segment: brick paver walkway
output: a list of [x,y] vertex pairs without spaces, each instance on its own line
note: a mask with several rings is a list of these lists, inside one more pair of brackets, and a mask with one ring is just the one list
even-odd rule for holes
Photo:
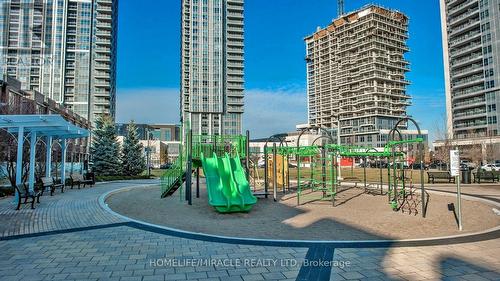
[[275,245],[264,242],[259,243],[201,239],[171,232],[167,230],[139,224],[116,217],[100,207],[98,203],[99,196],[111,190],[134,185],[147,185],[153,181],[132,181],[102,184],[90,189],[71,190],[53,197],[44,196],[35,211],[26,207],[16,212],[9,199],[0,200],[0,280],[287,280],[491,280],[500,280],[500,237],[489,237],[487,241],[429,246],[404,247],[372,244],[369,248],[359,242],[338,247],[333,244],[279,243]]

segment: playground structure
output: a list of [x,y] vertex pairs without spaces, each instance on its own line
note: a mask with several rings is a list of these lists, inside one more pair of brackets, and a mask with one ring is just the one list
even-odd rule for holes
[[[190,206],[192,202],[192,174],[196,174],[196,198],[200,197],[200,173],[202,169],[205,176],[209,202],[220,213],[243,212],[249,212],[258,199],[252,194],[248,180],[248,131],[246,136],[193,135],[192,130],[186,129],[186,138],[176,161],[165,173],[161,178],[161,187],[162,197],[169,196],[179,190],[180,199],[185,199]],[[186,187],[185,193],[183,189],[184,182]],[[241,165],[244,160],[245,168]]]
[[[269,137],[264,147],[264,195],[268,198],[270,185],[273,189],[273,197],[275,201],[278,188],[281,188],[282,192],[292,191],[296,192],[297,205],[301,205],[301,200],[308,190],[310,194],[321,194],[316,200],[331,200],[334,207],[337,195],[345,189],[356,187],[361,183],[365,192],[383,195],[385,188],[390,206],[394,211],[400,211],[415,215],[421,213],[424,218],[427,209],[428,195],[425,189],[423,164],[424,150],[423,143],[424,139],[420,137],[404,140],[398,128],[403,122],[413,122],[421,135],[418,125],[410,118],[405,118],[400,120],[389,134],[389,140],[381,151],[371,147],[333,144],[333,137],[323,128],[312,128],[301,130],[295,147],[289,147],[280,134]],[[417,155],[416,160],[420,162],[420,183],[418,187],[413,181],[413,169],[409,169],[410,159],[406,147],[411,144],[417,144]],[[379,182],[367,182],[367,162],[376,158],[379,174]],[[300,138],[306,131],[312,129],[324,133],[317,137],[310,146],[300,146]],[[351,158],[351,175],[343,178],[339,177],[340,159]],[[353,176],[354,158],[361,159],[363,164],[363,180]],[[291,169],[288,165],[292,159],[296,161],[296,179],[290,179]],[[384,183],[384,172],[387,176],[387,183]],[[309,167],[308,171],[304,171],[305,167]],[[291,182],[295,184],[292,189]],[[321,144],[315,143],[322,140]],[[270,147],[269,142],[274,142]]]
[[[321,194],[316,200],[331,200],[332,206],[335,206],[336,198],[344,189],[363,187],[364,191],[374,194],[387,195],[389,205],[394,210],[416,215],[420,213],[425,217],[428,199],[424,184],[423,158],[424,154],[423,138],[403,139],[399,126],[412,121],[421,136],[420,129],[412,118],[402,118],[389,133],[389,140],[381,151],[374,148],[334,143],[329,131],[324,128],[310,128],[302,130],[299,135],[296,146],[288,146],[284,135],[274,135],[268,138],[264,146],[263,155],[257,155],[257,159],[263,157],[264,163],[263,190],[257,190],[256,186],[260,178],[257,165],[259,161],[250,161],[249,144],[249,132],[244,136],[229,136],[193,135],[191,130],[186,130],[184,145],[177,160],[161,179],[162,197],[168,196],[179,190],[180,197],[192,204],[192,175],[196,174],[196,197],[199,198],[200,178],[201,169],[206,179],[209,203],[219,212],[249,212],[257,200],[256,196],[272,197],[276,201],[279,186],[283,194],[292,191],[296,192],[297,205],[301,205],[301,199],[308,194]],[[417,144],[417,159],[420,163],[420,189],[413,181],[413,170],[408,168],[409,159],[407,145]],[[374,159],[378,161],[379,182],[367,182],[366,170],[368,161]],[[323,132],[308,146],[300,146],[300,138],[306,131],[311,129]],[[339,176],[340,162],[342,158],[351,158],[351,175],[343,178]],[[363,180],[353,177],[354,158],[363,160]],[[292,169],[291,160],[296,160],[296,179],[291,179]],[[384,168],[388,181],[384,183]],[[268,192],[272,184],[272,193]],[[185,193],[182,187],[185,182]],[[254,183],[252,189],[249,182]],[[306,166],[309,171],[303,171]],[[381,164],[385,159],[385,166]]]

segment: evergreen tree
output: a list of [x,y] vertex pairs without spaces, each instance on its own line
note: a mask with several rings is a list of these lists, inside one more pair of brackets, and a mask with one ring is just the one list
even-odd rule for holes
[[96,174],[101,175],[121,175],[120,146],[117,140],[117,136],[115,126],[113,120],[107,115],[101,115],[96,121],[96,127],[93,131],[91,151],[93,163],[93,169]]
[[122,157],[122,167],[124,175],[138,175],[142,173],[146,169],[146,165],[145,160],[142,153],[143,147],[139,140],[136,126],[132,120],[127,127],[127,135],[125,139],[123,144]]

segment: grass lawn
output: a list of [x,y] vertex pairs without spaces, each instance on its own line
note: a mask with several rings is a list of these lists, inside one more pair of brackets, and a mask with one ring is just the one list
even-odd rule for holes
[[[151,177],[155,177],[158,178],[160,177],[165,173],[166,169],[151,169]],[[148,173],[148,172],[146,169],[143,173],[143,175],[147,175]]]
[[[363,179],[363,168],[354,168],[351,172],[351,168],[344,167],[341,171],[341,174],[345,181],[354,181],[354,177],[362,181]],[[380,182],[380,170],[375,168],[366,168],[366,172],[367,182]],[[406,177],[411,177],[414,183],[420,183],[420,170],[406,170]],[[301,178],[310,178],[310,168],[300,168]],[[297,168],[290,168],[290,180],[297,180]],[[387,184],[388,180],[387,169],[382,169],[382,174],[383,182]],[[258,168],[259,178],[264,178],[264,168]],[[316,169],[315,174],[319,176],[315,177],[319,179],[320,169]],[[424,170],[424,180],[427,184],[427,174]]]
[[[354,168],[352,172],[350,167],[343,167],[341,173],[342,177],[347,181],[356,181],[352,178],[356,178],[362,181],[363,179],[363,168]],[[366,168],[367,182],[379,183],[380,179],[380,173],[379,169],[371,168]],[[406,170],[406,177],[412,177],[414,183],[420,183],[420,170]],[[167,170],[163,169],[152,169],[151,172],[152,177],[160,177]],[[301,178],[310,178],[310,168],[301,168]],[[297,168],[290,168],[290,180],[297,180]],[[387,176],[387,169],[382,169],[382,174],[384,183],[388,183]],[[258,169],[259,177],[261,180],[264,176],[264,171],[263,167]],[[424,170],[424,180],[427,184],[427,174]],[[318,179],[319,179],[320,169],[317,169],[315,173],[316,173]],[[142,174],[147,175],[147,170]]]

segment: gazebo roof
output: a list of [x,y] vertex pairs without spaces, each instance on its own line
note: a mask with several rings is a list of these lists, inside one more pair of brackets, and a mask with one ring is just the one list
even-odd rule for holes
[[60,115],[53,114],[51,115],[0,115],[0,128],[6,128],[9,133],[17,133],[22,126],[24,132],[28,133],[32,132],[36,132],[37,136],[49,136],[66,139],[72,139],[88,137],[90,134],[88,130],[77,126],[67,121]]

